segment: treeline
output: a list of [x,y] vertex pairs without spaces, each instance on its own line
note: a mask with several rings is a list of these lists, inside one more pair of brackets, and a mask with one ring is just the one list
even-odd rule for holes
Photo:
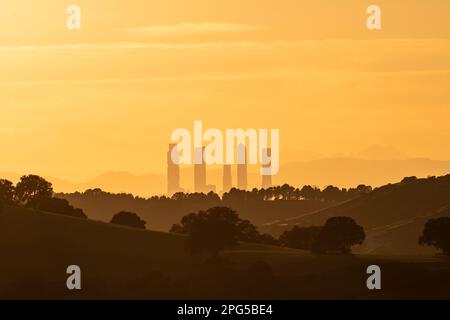
[[254,189],[250,191],[240,190],[233,187],[230,191],[223,194],[222,198],[224,202],[229,201],[256,201],[285,200],[292,200],[296,201],[303,200],[314,200],[334,202],[338,202],[348,200],[356,197],[362,194],[366,194],[372,192],[372,187],[361,184],[355,188],[340,188],[330,185],[322,189],[314,186],[306,185],[301,188],[296,188],[288,184],[285,184],[281,186],[276,186],[265,189]]
[[[55,197],[52,184],[41,177],[36,175],[25,175],[21,177],[19,182],[15,185],[10,181],[5,179],[0,179],[0,213],[4,209],[4,205],[12,205],[21,206],[32,209],[74,217],[87,219],[87,216],[82,209],[73,207],[66,199]],[[146,229],[146,221],[142,220],[136,213],[125,211],[120,211],[113,216],[110,223],[142,229]]]
[[[114,196],[122,199],[147,201],[151,202],[168,201],[189,201],[196,202],[200,201],[213,202],[256,201],[289,200],[295,201],[304,200],[313,200],[339,202],[351,199],[363,194],[367,194],[372,191],[372,187],[362,184],[354,188],[339,188],[331,185],[321,189],[314,186],[306,185],[301,188],[296,188],[287,184],[280,186],[276,186],[265,189],[263,188],[259,189],[255,188],[250,191],[233,188],[226,192],[221,197],[216,193],[212,191],[208,193],[197,193],[199,192],[190,193],[178,192],[169,197],[165,195],[159,196],[155,195],[148,198],[141,197],[126,193],[112,193],[104,191],[98,188],[93,189],[89,189],[83,192],[76,192],[69,194],[73,196],[84,196],[89,197]],[[61,192],[61,196],[68,195]]]
[[294,201],[303,200],[314,200],[336,202],[348,200],[356,197],[362,194],[366,194],[372,192],[372,187],[362,184],[354,188],[340,188],[330,185],[322,189],[314,186],[306,185],[301,188],[296,188],[288,184],[260,189],[255,188],[249,191],[233,188],[223,194],[221,199],[214,191],[207,194],[199,193],[186,193],[180,192],[176,193],[169,198],[165,197],[153,197],[149,200],[155,199],[164,200],[164,199],[177,200],[218,200],[222,199],[225,202],[242,201],[257,201],[288,200]]
[[15,185],[10,181],[5,179],[0,179],[0,213],[3,209],[4,205],[16,205],[23,206],[28,208],[80,218],[88,218],[82,209],[74,208],[67,200],[55,197],[52,184],[43,178],[36,175],[25,175],[21,177],[19,182]]
[[[352,188],[341,188],[331,185],[322,189],[316,186],[305,185],[300,188],[292,186],[288,184],[267,188],[254,188],[251,190],[244,190],[232,188],[221,196],[214,192],[202,193],[197,192],[189,193],[179,192],[175,193],[171,196],[161,195],[154,195],[147,198],[138,196],[128,193],[113,193],[105,191],[99,188],[88,189],[83,192],[63,193],[56,194],[56,196],[64,197],[78,197],[83,196],[89,198],[109,198],[114,197],[121,200],[133,200],[145,202],[169,202],[176,201],[217,203],[259,201],[270,201],[283,200],[292,201],[311,200],[327,202],[340,202],[352,199],[362,195],[366,195],[375,190],[370,186],[362,184]],[[414,176],[403,178],[402,183],[413,183],[425,180],[431,180],[437,178],[433,176],[422,180]],[[376,189],[392,187],[392,183]]]
[[65,193],[59,193],[54,196],[68,200],[73,205],[83,209],[89,216],[97,220],[110,221],[113,213],[121,210],[135,212],[151,223],[153,230],[165,231],[178,221],[188,212],[194,212],[217,206],[226,206],[238,211],[241,216],[255,224],[260,225],[274,221],[284,219],[322,209],[330,205],[371,193],[372,187],[363,185],[348,189],[341,189],[331,186],[321,189],[309,185],[298,188],[286,184],[265,189],[241,190],[234,188],[220,196],[215,192],[203,193],[188,193],[178,192],[169,197],[164,195],[145,198],[126,193],[112,193],[98,189],[89,189],[83,192]]

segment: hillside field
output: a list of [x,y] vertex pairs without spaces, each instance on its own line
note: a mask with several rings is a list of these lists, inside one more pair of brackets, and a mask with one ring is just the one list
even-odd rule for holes
[[[234,249],[223,253],[219,262],[209,263],[207,257],[190,255],[184,247],[185,237],[181,235],[150,231],[138,230],[106,223],[80,219],[6,206],[0,216],[0,298],[7,299],[23,298],[42,299],[52,298],[75,299],[111,299],[216,298],[281,298],[285,299],[342,298],[450,298],[450,259],[438,255],[429,257],[360,255],[338,256],[317,256],[301,250],[242,243]],[[372,264],[380,265],[382,270],[382,291],[369,291],[366,286],[366,267]],[[66,289],[66,267],[74,264],[80,266],[82,271],[82,291],[70,291]],[[259,269],[254,266],[257,261],[263,261],[270,266],[269,271]]]

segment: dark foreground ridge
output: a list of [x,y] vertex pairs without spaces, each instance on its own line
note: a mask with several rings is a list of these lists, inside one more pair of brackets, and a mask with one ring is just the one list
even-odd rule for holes
[[[450,279],[450,262],[448,258],[439,256],[425,258],[421,257],[361,255],[314,255],[306,251],[273,246],[241,243],[233,249],[224,252],[217,261],[206,261],[203,256],[190,255],[185,246],[185,236],[181,235],[143,230],[84,219],[52,214],[14,206],[5,206],[0,218],[0,241],[2,245],[0,271],[0,297],[4,299],[237,299],[318,299],[341,298],[380,299],[448,298]],[[369,291],[366,285],[366,267],[372,264],[380,265],[383,271],[382,290]],[[82,273],[82,290],[69,291],[66,286],[66,267],[75,264],[81,267]]]

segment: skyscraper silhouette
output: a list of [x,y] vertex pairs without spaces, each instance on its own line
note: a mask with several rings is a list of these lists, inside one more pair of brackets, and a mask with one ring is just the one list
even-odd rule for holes
[[223,192],[227,192],[231,189],[232,185],[232,178],[231,165],[227,164],[224,164],[223,169]]
[[[175,144],[169,144],[169,149],[167,153],[167,191],[169,196],[173,195],[175,193],[180,191],[181,190],[180,185],[180,176],[179,165],[173,161],[172,160],[172,150],[178,146]],[[178,162],[178,158],[176,158],[180,155],[175,151],[174,156]]]
[[195,192],[205,192],[207,191],[206,180],[206,164],[203,160],[203,158],[205,147],[200,147],[202,148],[195,148],[194,150],[195,158],[201,160],[201,163],[195,163],[194,166],[194,188]]
[[237,148],[237,156],[238,160],[237,169],[237,185],[238,189],[246,190],[247,188],[247,153],[246,146],[243,144],[239,144]]
[[[266,189],[271,187],[272,185],[272,175],[262,175],[262,188]],[[267,155],[267,157],[271,158],[271,148],[268,148],[263,150],[263,155]],[[262,167],[265,168],[270,169],[271,165],[271,162],[267,163],[269,164],[262,164]]]

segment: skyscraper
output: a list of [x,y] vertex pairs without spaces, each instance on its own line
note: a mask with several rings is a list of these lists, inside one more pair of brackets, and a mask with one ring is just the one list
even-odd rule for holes
[[231,189],[232,185],[232,178],[231,165],[227,164],[224,164],[223,169],[223,192],[227,192]]
[[194,191],[197,192],[206,192],[207,187],[206,184],[206,164],[203,159],[203,158],[205,147],[201,147],[203,148],[196,148],[194,149],[195,159],[201,159],[201,163],[195,163],[194,166]]
[[[262,188],[266,189],[272,186],[272,175],[262,175]],[[267,157],[271,158],[271,148],[268,148],[263,150],[263,155],[267,155]],[[262,164],[262,168],[265,168],[270,169],[271,165],[271,162],[267,163],[269,164]]]
[[[181,190],[180,185],[180,176],[179,165],[173,161],[172,160],[172,150],[178,146],[175,144],[169,144],[169,149],[167,153],[167,191],[169,196],[173,195],[175,193],[180,191]],[[178,153],[176,152],[173,154],[177,157],[178,157]]]
[[239,144],[237,148],[237,156],[238,160],[237,169],[237,185],[238,189],[245,190],[247,189],[247,153],[246,146],[243,144]]

